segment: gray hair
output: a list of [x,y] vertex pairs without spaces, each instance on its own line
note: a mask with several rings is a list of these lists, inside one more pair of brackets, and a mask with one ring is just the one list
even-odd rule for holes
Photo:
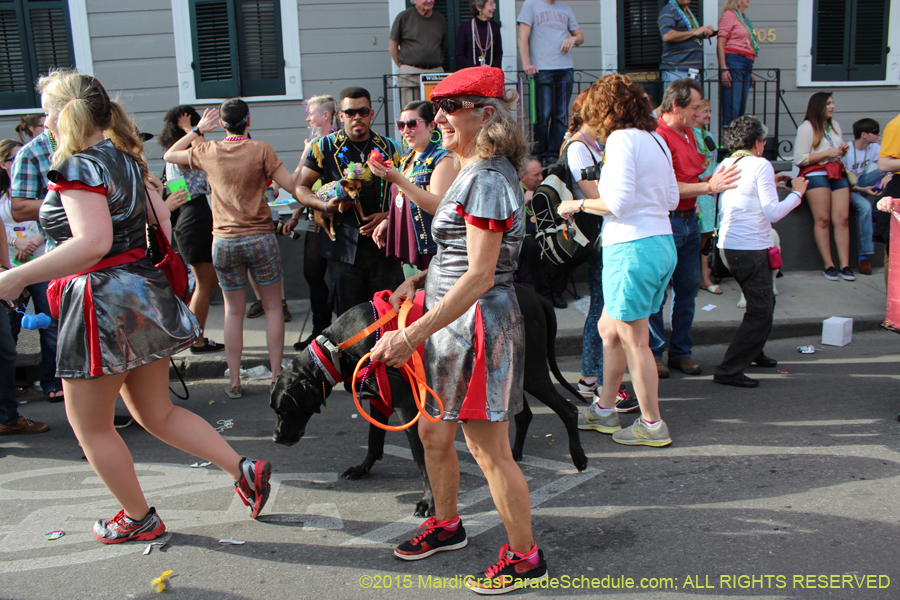
[[724,136],[724,145],[732,151],[743,150],[748,150],[754,146],[757,142],[763,140],[767,137],[768,131],[767,127],[763,124],[759,118],[753,115],[744,115],[732,121]]
[[539,159],[532,155],[527,155],[522,161],[521,167],[517,171],[520,176],[526,175],[529,165],[533,162],[537,162],[539,164],[541,164]]
[[685,108],[691,103],[692,90],[696,90],[703,98],[703,91],[701,85],[695,80],[691,78],[683,78],[675,81],[668,86],[665,91],[660,108],[663,114],[672,112],[675,107]]
[[496,155],[502,155],[508,158],[517,172],[523,166],[523,162],[527,152],[527,147],[523,130],[516,120],[512,110],[518,99],[518,94],[514,91],[508,90],[503,98],[488,98],[476,96],[463,95],[456,98],[485,105],[472,110],[478,116],[483,115],[485,106],[490,106],[494,108],[494,113],[488,122],[482,126],[476,136],[476,151],[479,158],[488,159]]

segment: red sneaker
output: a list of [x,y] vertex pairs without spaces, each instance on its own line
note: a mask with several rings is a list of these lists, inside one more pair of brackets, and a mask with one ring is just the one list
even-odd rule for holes
[[455,531],[450,531],[439,525],[435,517],[429,517],[420,528],[425,530],[412,539],[401,544],[394,551],[395,556],[401,559],[410,561],[423,559],[437,552],[460,549],[467,545],[467,536],[461,521]]
[[93,535],[102,543],[109,544],[125,542],[133,540],[140,541],[152,540],[164,534],[166,530],[165,526],[152,506],[143,520],[136,521],[126,516],[124,509],[119,511],[114,518],[108,521],[98,520],[93,527]]
[[498,562],[483,572],[465,579],[464,584],[473,592],[484,595],[497,595],[534,586],[548,577],[547,567],[542,551],[538,550],[539,561],[535,564],[530,563],[523,557],[518,556],[512,552],[508,544],[504,544],[501,549]]

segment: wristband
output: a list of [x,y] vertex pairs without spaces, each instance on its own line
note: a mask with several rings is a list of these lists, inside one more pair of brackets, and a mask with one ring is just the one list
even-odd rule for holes
[[416,350],[411,343],[408,338],[405,329],[400,329],[403,338],[409,349],[413,352],[417,351]]
[[0,265],[0,269],[6,270],[10,270],[10,268],[2,265]]
[[584,207],[585,199],[580,199],[578,204],[579,212],[583,212],[584,211]]
[[292,217],[288,219],[287,218],[286,222],[294,221],[298,221],[299,223],[299,219],[295,217]]

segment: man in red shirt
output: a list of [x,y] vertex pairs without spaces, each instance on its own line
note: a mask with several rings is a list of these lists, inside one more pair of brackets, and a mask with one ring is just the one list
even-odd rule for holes
[[679,189],[680,201],[676,210],[669,213],[678,259],[672,279],[673,301],[668,366],[662,360],[665,338],[663,309],[650,317],[650,345],[655,357],[660,379],[669,377],[669,367],[676,368],[689,375],[699,375],[702,368],[691,359],[692,343],[690,332],[694,316],[696,298],[700,284],[700,254],[701,246],[696,201],[697,195],[714,194],[736,187],[739,170],[735,167],[718,172],[702,183],[698,177],[704,170],[704,160],[698,150],[692,129],[695,112],[699,109],[702,98],[702,89],[697,81],[685,77],[672,83],[666,89],[660,109],[661,114],[656,132],[662,136],[672,154],[674,170]]

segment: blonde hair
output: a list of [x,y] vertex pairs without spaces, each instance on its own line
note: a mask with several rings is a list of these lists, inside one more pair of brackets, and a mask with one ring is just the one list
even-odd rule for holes
[[731,10],[739,10],[740,0],[726,0],[724,4],[722,12],[723,14]]
[[[527,149],[524,132],[513,116],[513,109],[518,99],[518,94],[510,89],[503,98],[487,98],[476,96],[457,96],[460,99],[493,107],[494,112],[491,118],[478,132],[475,139],[476,154],[481,159],[488,159],[497,155],[502,155],[508,158],[517,172],[521,169],[527,155]],[[484,111],[484,107],[474,109],[475,114],[481,116]]]
[[39,79],[37,88],[46,102],[58,112],[57,133],[58,146],[53,158],[55,164],[84,150],[89,139],[99,127],[116,148],[132,157],[138,164],[144,177],[148,174],[147,164],[143,158],[143,143],[135,133],[134,124],[121,105],[110,98],[100,82],[96,78],[69,70],[54,70]]
[[337,102],[331,95],[326,94],[324,95],[314,96],[307,101],[307,106],[310,111],[320,106],[330,113],[332,130],[336,130],[340,128],[340,122],[338,117]]

